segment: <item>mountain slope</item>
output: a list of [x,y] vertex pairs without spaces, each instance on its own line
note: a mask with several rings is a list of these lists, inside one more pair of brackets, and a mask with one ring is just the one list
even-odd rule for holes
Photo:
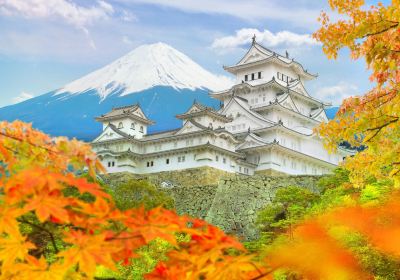
[[158,43],[150,45],[142,45],[131,52],[108,65],[81,78],[65,86],[57,91],[56,95],[68,92],[74,94],[80,94],[94,89],[103,100],[113,93],[117,93],[121,96],[138,92],[157,86],[167,86],[177,89],[187,89],[194,90],[198,89],[221,90],[229,87],[230,81],[225,77],[219,77],[210,73],[194,62],[188,57],[170,46],[163,43]]
[[[208,96],[208,90],[214,91],[229,88],[232,82],[226,77],[219,77],[205,70],[182,53],[163,43],[148,45],[143,45],[106,66],[66,85],[62,88],[23,102],[0,109],[0,120],[12,121],[18,119],[27,122],[32,122],[34,127],[55,136],[67,136],[89,141],[96,137],[101,131],[101,125],[93,119],[109,111],[114,107],[130,105],[139,102],[142,108],[148,117],[157,123],[148,129],[152,132],[176,128],[181,125],[181,121],[175,118],[175,115],[185,112],[195,99],[208,106],[218,108],[220,102]],[[336,113],[335,108],[331,108],[327,113],[330,118]]]
[[150,132],[180,127],[181,121],[176,119],[174,115],[182,113],[190,106],[195,99],[209,106],[218,107],[220,102],[208,96],[208,90],[218,90],[227,88],[232,84],[227,77],[219,77],[205,70],[182,53],[163,43],[156,44],[141,46],[110,64],[79,79],[59,89],[26,101],[0,109],[0,119],[11,121],[18,119],[28,122],[32,122],[34,127],[55,136],[63,135],[84,140],[91,140],[101,132],[101,126],[93,118],[109,111],[112,107],[129,105],[139,102],[147,116],[157,123],[150,128]]
[[101,125],[94,120],[94,116],[99,116],[104,113],[110,111],[112,107],[123,106],[139,102],[144,111],[148,117],[157,123],[150,127],[149,131],[152,132],[176,128],[181,125],[181,121],[173,117],[177,114],[182,113],[189,108],[195,99],[202,103],[218,108],[219,102],[209,97],[207,91],[201,90],[194,91],[186,89],[178,91],[170,87],[155,87],[142,92],[120,97],[115,95],[101,101],[95,90],[71,97],[66,94],[55,96],[53,92],[26,101],[18,104],[0,109],[0,118],[11,121],[18,119],[28,122],[32,122],[34,127],[55,136],[62,136],[75,137],[82,140],[90,141],[100,134],[101,130]]

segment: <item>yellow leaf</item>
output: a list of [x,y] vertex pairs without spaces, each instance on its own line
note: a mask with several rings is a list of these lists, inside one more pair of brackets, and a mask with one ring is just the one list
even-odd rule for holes
[[31,243],[26,241],[26,238],[18,234],[13,234],[15,235],[10,235],[6,237],[0,237],[0,260],[2,263],[2,270],[7,269],[14,265],[16,260],[24,260],[28,255],[28,251],[36,247]]

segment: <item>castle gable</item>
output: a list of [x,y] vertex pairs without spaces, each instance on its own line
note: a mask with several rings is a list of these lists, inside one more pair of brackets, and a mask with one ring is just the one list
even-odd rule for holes
[[148,119],[141,108],[139,106],[131,113],[137,116],[146,120],[148,120]]
[[265,144],[269,144],[259,137],[258,137],[252,133],[250,134],[248,134],[244,140],[244,142],[237,146],[236,149],[239,150],[244,149],[257,147],[267,145]]
[[292,86],[291,88],[292,90],[297,92],[305,96],[310,97],[309,93],[307,91],[304,86],[301,82],[298,82],[298,83]]
[[239,99],[241,98],[234,97],[224,108],[222,113],[229,117],[234,119],[234,123],[240,119],[244,121],[252,127],[256,126],[257,127],[261,127],[270,126],[274,124],[272,121],[266,119],[257,113],[251,110],[249,106],[246,101]]
[[117,130],[112,128],[111,125],[108,125],[98,137],[94,140],[93,139],[94,144],[96,142],[100,142],[112,140],[121,139],[125,138],[122,132],[118,132]]
[[184,125],[180,130],[176,132],[176,135],[188,133],[191,133],[204,130],[207,128],[201,126],[201,125],[194,123],[191,121],[186,121]]
[[293,100],[289,94],[285,94],[282,98],[278,98],[278,102],[284,107],[291,110],[299,113],[299,111],[296,105]]
[[263,60],[269,58],[272,54],[273,53],[268,53],[262,49],[258,47],[254,44],[246,54],[239,62],[237,65],[242,65],[254,62]]

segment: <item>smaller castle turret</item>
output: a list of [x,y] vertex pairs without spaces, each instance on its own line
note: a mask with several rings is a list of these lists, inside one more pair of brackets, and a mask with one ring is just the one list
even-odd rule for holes
[[133,105],[113,108],[111,111],[95,119],[103,124],[103,130],[110,125],[124,133],[137,139],[140,139],[147,134],[147,130],[148,126],[154,124],[154,122],[148,119],[142,110],[139,104]]

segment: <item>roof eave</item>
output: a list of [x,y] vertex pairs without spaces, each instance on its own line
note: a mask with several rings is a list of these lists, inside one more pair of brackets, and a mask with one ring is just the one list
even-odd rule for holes
[[113,116],[107,117],[108,116],[100,117],[96,117],[95,120],[99,122],[104,122],[112,120],[116,120],[124,118],[128,118],[137,120],[149,125],[151,125],[155,124],[155,122],[150,120],[146,119],[133,115],[115,115],[117,116]]

